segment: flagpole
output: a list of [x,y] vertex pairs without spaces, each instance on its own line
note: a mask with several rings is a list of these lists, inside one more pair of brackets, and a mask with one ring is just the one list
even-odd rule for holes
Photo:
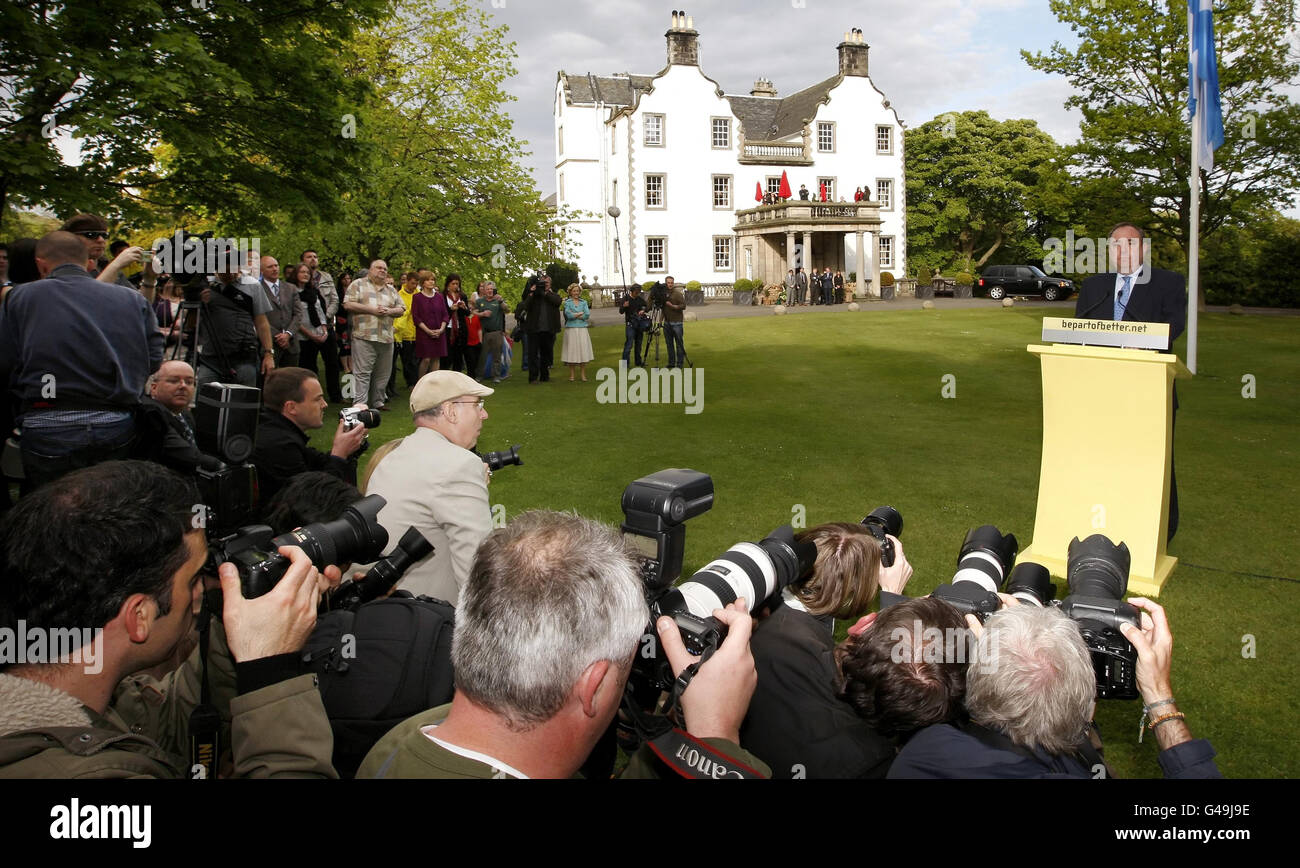
[[[1187,350],[1186,367],[1195,376],[1197,369],[1197,321],[1199,302],[1199,215],[1200,211],[1199,144],[1203,137],[1197,133],[1203,126],[1208,113],[1208,106],[1198,99],[1200,95],[1194,91],[1197,86],[1196,77],[1189,75],[1190,98],[1197,100],[1197,111],[1191,118],[1191,169],[1189,183],[1191,197],[1190,220],[1190,238],[1188,250],[1188,282],[1189,286],[1187,320]],[[1188,4],[1189,71],[1195,69],[1194,16],[1192,4]]]

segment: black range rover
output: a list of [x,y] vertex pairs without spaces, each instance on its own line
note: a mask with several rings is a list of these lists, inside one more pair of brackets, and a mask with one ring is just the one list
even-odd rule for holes
[[986,295],[993,300],[1000,300],[1008,296],[1040,296],[1049,302],[1068,298],[1074,291],[1074,285],[1069,279],[1050,277],[1037,267],[1030,265],[998,265],[988,267],[975,281],[974,291],[976,295]]

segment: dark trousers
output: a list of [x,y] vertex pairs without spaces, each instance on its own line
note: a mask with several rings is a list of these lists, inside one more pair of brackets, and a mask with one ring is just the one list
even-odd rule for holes
[[686,359],[683,338],[683,322],[664,322],[664,334],[666,339],[668,362],[669,367],[681,367]]
[[553,363],[553,350],[556,333],[545,331],[527,334],[529,382],[540,380],[544,382],[549,381],[549,370]]
[[73,471],[92,466],[105,461],[130,459],[134,444],[135,424],[133,417],[105,426],[75,425],[52,429],[38,429],[24,428],[21,440],[21,456],[24,474],[21,492],[26,494]]
[[475,345],[465,345],[463,354],[465,365],[465,372],[471,376],[476,376],[480,369],[480,363],[482,351],[482,343]]
[[343,403],[340,382],[340,364],[336,336],[331,332],[325,341],[319,344],[305,337],[300,340],[299,366],[318,373],[318,358],[323,359],[325,372],[325,390],[331,403]]
[[622,360],[629,363],[629,357],[635,345],[635,365],[642,365],[642,345],[643,333],[635,326],[631,324],[625,324],[625,345],[622,354]]
[[450,342],[448,348],[448,353],[443,359],[440,365],[440,369],[464,372],[466,359],[466,347],[465,343]]
[[388,393],[390,397],[397,392],[398,384],[397,371],[401,370],[403,379],[408,389],[413,387],[418,379],[418,364],[415,358],[415,341],[395,343],[392,366],[388,386]]

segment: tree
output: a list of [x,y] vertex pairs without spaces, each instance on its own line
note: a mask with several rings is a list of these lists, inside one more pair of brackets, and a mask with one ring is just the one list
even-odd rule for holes
[[[109,217],[212,212],[253,232],[273,209],[300,215],[327,212],[337,200],[338,185],[354,173],[358,148],[344,133],[345,118],[362,101],[367,88],[364,80],[344,77],[339,60],[358,26],[378,19],[389,0],[296,0],[199,0],[167,3],[107,0],[92,4],[18,0],[0,6],[0,199],[0,215],[6,205],[44,205],[60,212],[95,210]],[[80,163],[65,165],[55,141],[69,135],[79,147]]]
[[[1079,36],[1078,48],[1071,50],[1056,42],[1046,54],[1021,53],[1032,68],[1065,76],[1078,91],[1065,105],[1082,111],[1080,142],[1071,149],[1071,166],[1087,178],[1112,177],[1121,184],[1129,202],[1151,234],[1173,239],[1186,255],[1190,239],[1190,130],[1188,116],[1188,39],[1186,3],[1181,0],[1108,0],[1103,7],[1069,0],[1051,0],[1051,10]],[[1201,171],[1200,235],[1207,240],[1228,223],[1242,224],[1254,215],[1291,204],[1300,185],[1300,108],[1283,93],[1300,75],[1300,62],[1289,52],[1295,33],[1294,4],[1267,0],[1221,0],[1215,3],[1215,25],[1225,142],[1216,152],[1213,169]]]
[[1041,238],[1036,237],[1038,225],[1046,222],[1040,201],[1042,189],[1063,184],[1061,148],[1031,120],[996,121],[983,111],[943,115],[906,132],[905,147],[908,157],[907,194],[909,259],[918,265],[970,272],[982,266],[1000,250],[1012,252],[1020,259],[1041,259]]
[[471,290],[478,279],[494,279],[505,295],[522,288],[522,274],[538,269],[545,261],[543,246],[550,217],[522,161],[524,143],[514,138],[503,106],[511,99],[502,88],[514,71],[515,44],[507,38],[507,28],[494,26],[488,14],[464,0],[400,0],[389,19],[369,29],[346,61],[348,74],[372,83],[373,92],[358,114],[357,137],[369,149],[367,161],[343,197],[340,219],[318,224],[299,224],[271,236],[271,244],[317,243],[333,258],[358,263],[377,258],[435,268],[441,276],[456,270]]

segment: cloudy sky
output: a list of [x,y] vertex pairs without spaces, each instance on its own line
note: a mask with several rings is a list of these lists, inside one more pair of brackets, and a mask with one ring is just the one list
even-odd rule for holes
[[[772,79],[780,95],[790,94],[836,73],[836,48],[846,30],[861,27],[870,46],[870,75],[909,126],[916,126],[944,112],[985,109],[997,118],[1030,117],[1061,144],[1076,140],[1079,116],[1062,108],[1070,90],[1063,79],[1028,69],[1017,50],[1046,51],[1056,40],[1073,47],[1073,34],[1050,13],[1047,0],[682,0],[700,35],[700,67],[728,93],[748,93],[756,77]],[[529,166],[544,196],[554,192],[552,101],[557,72],[606,75],[618,72],[654,75],[666,65],[666,39],[673,5],[645,0],[479,0],[500,22],[508,25],[518,48],[517,75],[507,87],[518,100],[509,106],[517,135],[531,143]]]

